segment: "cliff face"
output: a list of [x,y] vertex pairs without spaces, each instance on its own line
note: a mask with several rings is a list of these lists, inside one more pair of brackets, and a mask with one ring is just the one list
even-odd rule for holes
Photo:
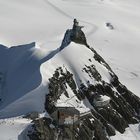
[[[130,124],[134,124],[139,122],[140,118],[139,114],[140,102],[140,98],[139,98],[125,87],[119,80],[119,79],[102,57],[90,46],[87,44],[86,37],[81,29],[76,29],[80,26],[76,25],[76,27],[72,29],[66,31],[60,50],[61,51],[66,47],[72,42],[83,44],[83,47],[87,47],[92,53],[93,57],[88,59],[89,63],[84,65],[82,69],[81,68],[82,73],[88,75],[89,79],[94,82],[87,81],[86,83],[81,80],[78,84],[75,75],[68,69],[70,68],[59,66],[54,72],[53,76],[49,80],[48,90],[49,92],[46,96],[45,109],[50,115],[57,110],[57,107],[60,106],[66,107],[73,106],[79,111],[84,110],[84,113],[80,112],[81,113],[77,124],[59,126],[58,122],[53,118],[49,119],[45,118],[34,121],[33,130],[29,135],[31,140],[49,140],[58,139],[87,140],[106,140],[110,139],[109,136],[115,135],[115,130],[119,131],[120,133],[124,133],[125,129]],[[106,70],[109,76],[109,80],[104,80],[103,75],[97,67],[96,63],[98,64]]]

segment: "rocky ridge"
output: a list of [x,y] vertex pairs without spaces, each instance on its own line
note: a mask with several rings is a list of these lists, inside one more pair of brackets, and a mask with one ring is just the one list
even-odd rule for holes
[[[87,43],[85,35],[81,29],[82,28],[75,20],[73,28],[66,31],[64,38],[61,45],[60,50],[61,51],[68,45],[72,42],[81,44],[86,47],[93,52],[93,57],[89,59],[91,65],[84,64],[86,65],[82,68],[83,73],[89,74],[89,77],[95,80],[95,84],[91,84],[88,80],[86,85],[81,81],[80,86],[76,84],[75,77],[68,69],[61,66],[55,70],[54,74],[49,80],[48,90],[49,92],[46,96],[45,106],[45,110],[51,115],[57,108],[57,103],[61,95],[65,95],[69,99],[71,100],[67,88],[70,87],[77,101],[82,101],[86,99],[91,106],[90,108],[90,113],[79,119],[79,123],[73,126],[69,125],[71,126],[64,125],[63,128],[52,118],[43,118],[34,120],[32,130],[28,135],[31,140],[52,140],[57,139],[62,140],[60,139],[85,140],[106,140],[110,139],[109,136],[115,135],[115,130],[119,131],[120,133],[124,133],[125,129],[130,125],[128,124],[134,124],[139,122],[140,118],[140,114],[139,110],[140,106],[140,99],[133,93],[126,88],[119,80],[117,76],[110,67],[100,55],[91,47]],[[107,82],[102,79],[102,77],[93,62],[92,64],[93,59],[102,65],[108,70],[110,77],[110,82]],[[108,102],[102,101],[102,104],[98,104],[102,97],[106,96],[110,98]]]

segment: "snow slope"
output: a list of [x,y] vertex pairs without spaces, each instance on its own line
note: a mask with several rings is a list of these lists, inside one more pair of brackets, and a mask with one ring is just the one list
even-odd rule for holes
[[6,119],[0,120],[0,129],[1,133],[0,138],[2,140],[26,140],[25,132],[23,130],[32,122],[29,120],[18,117],[16,118]]
[[[68,67],[76,77],[77,86],[81,80],[85,82],[89,80],[94,83],[94,81],[90,80],[87,75],[82,73],[80,70],[83,66],[83,64],[91,64],[87,60],[92,57],[93,54],[86,48],[81,45],[71,44],[61,52],[59,52],[58,47],[60,46],[64,33],[67,28],[71,28],[73,18],[76,17],[80,22],[80,24],[85,26],[84,31],[86,34],[89,44],[94,47],[113,69],[120,79],[120,81],[126,85],[129,89],[139,96],[140,86],[139,87],[140,79],[140,65],[138,61],[140,58],[139,53],[140,47],[140,40],[139,38],[140,30],[139,26],[140,22],[140,12],[139,8],[140,4],[140,0],[64,0],[18,0],[0,0],[0,43],[6,46],[0,46],[0,70],[6,78],[6,84],[3,80],[4,88],[1,93],[3,98],[0,108],[0,118],[12,117],[25,114],[32,111],[38,111],[42,112],[44,109],[44,97],[47,92],[47,88],[48,78],[51,77],[55,69],[60,66]],[[3,140],[9,140],[7,139],[15,140],[20,133],[20,131],[10,132],[15,133],[13,138],[9,137],[4,138],[1,134],[5,131],[9,131],[15,129],[16,125],[11,128],[10,124],[8,122],[7,125],[0,125],[0,139]],[[120,134],[112,139],[123,139],[128,138],[125,136],[133,135],[134,140],[139,138],[133,133],[134,128],[130,128],[121,138]],[[103,78],[106,82],[110,78],[107,71],[94,61]],[[107,21],[113,25],[114,30],[110,30],[106,25]],[[26,127],[19,122],[18,126],[18,130],[24,129],[22,128]],[[38,42],[35,44],[28,44],[33,41]],[[27,45],[23,45],[16,47],[14,47],[20,44],[27,44]]]
[[127,128],[125,133],[124,134],[120,134],[118,131],[116,136],[111,138],[111,140],[126,140],[124,139],[129,140],[139,140],[140,136],[140,132],[138,130],[138,125],[130,125],[129,128]]

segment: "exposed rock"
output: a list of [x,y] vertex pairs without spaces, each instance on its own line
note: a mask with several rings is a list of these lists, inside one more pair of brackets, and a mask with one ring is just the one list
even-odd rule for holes
[[50,113],[54,112],[55,108],[55,102],[57,102],[57,101],[63,92],[67,97],[69,97],[67,92],[66,89],[67,88],[66,84],[68,84],[74,93],[78,98],[79,99],[81,100],[83,98],[81,94],[77,89],[76,83],[75,82],[73,78],[73,74],[66,70],[65,74],[63,70],[61,67],[59,68],[55,71],[55,73],[51,79],[49,79],[50,83],[49,84],[49,94],[47,95],[46,96],[45,109]]
[[113,25],[109,22],[107,22],[106,24],[106,28],[107,27],[112,30],[114,29]]
[[75,42],[76,43],[87,45],[87,43],[85,35],[83,31],[82,30],[83,26],[79,26],[79,23],[75,18],[74,21],[71,37],[71,41]]
[[37,119],[39,117],[39,113],[37,112],[30,112],[32,113],[29,113],[23,117],[26,118],[33,120]]
[[97,70],[96,69],[95,65],[87,66],[86,64],[84,69],[83,67],[83,69],[87,74],[88,72],[88,75],[92,78],[96,79],[97,81],[101,81],[101,76]]
[[87,43],[85,35],[83,31],[82,30],[83,26],[79,26],[79,24],[77,20],[75,18],[74,20],[73,23],[74,21],[73,28],[72,29],[68,29],[65,33],[62,43],[60,47],[60,51],[70,44],[71,42],[72,41],[76,43],[82,44],[87,46],[88,48],[89,46]]
[[28,136],[30,139],[31,140],[53,140],[55,139],[54,130],[50,127],[51,121],[49,118],[41,118],[33,121],[34,125],[33,123],[32,128],[31,130],[28,130]]

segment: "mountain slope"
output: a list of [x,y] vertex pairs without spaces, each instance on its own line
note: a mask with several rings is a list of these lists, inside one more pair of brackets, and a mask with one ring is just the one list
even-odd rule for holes
[[[40,112],[46,111],[45,110],[44,104],[46,100],[45,98],[50,92],[49,90],[50,80],[61,66],[64,74],[71,73],[75,84],[77,92],[73,91],[68,84],[71,80],[66,82],[66,92],[60,95],[60,99],[55,100],[57,105],[66,106],[75,106],[82,114],[86,111],[92,110],[97,119],[102,120],[96,113],[99,112],[108,123],[104,124],[105,128],[109,124],[113,124],[115,128],[122,133],[129,123],[136,123],[139,118],[138,114],[139,104],[139,99],[131,92],[127,89],[130,89],[139,96],[139,63],[137,62],[139,59],[139,22],[139,4],[138,0],[133,1],[129,0],[127,1],[105,0],[101,1],[97,0],[93,1],[87,0],[76,1],[70,0],[65,1],[59,0],[41,0],[40,2],[31,0],[25,2],[14,0],[12,1],[6,0],[0,2],[2,6],[0,14],[1,26],[0,25],[1,33],[0,43],[7,46],[0,45],[0,96],[1,100],[0,105],[0,117],[2,122],[4,118],[14,117],[35,111]],[[84,31],[86,35],[90,48],[84,45],[78,44],[72,42],[64,47],[62,50],[59,48],[62,40],[64,31],[71,26],[71,21],[74,17],[78,17],[80,19],[80,23],[85,26]],[[105,102],[110,101],[106,96],[111,98],[111,109],[104,108],[94,112],[94,105],[92,105],[90,98],[90,93],[86,91],[86,97],[82,94],[82,101],[79,92],[81,85],[85,86],[87,90],[90,90],[89,86],[94,85]],[[116,116],[122,115],[124,120],[122,127],[119,128],[112,123],[112,120],[108,120],[105,115],[107,111],[113,111],[113,109],[117,110]],[[25,126],[20,127],[21,123],[17,124],[21,129],[20,133],[18,130],[15,134],[4,136],[2,134],[0,138],[6,140],[11,138],[15,140],[24,128],[25,130]],[[127,133],[135,139],[139,136],[137,132],[137,125],[133,127],[127,128]],[[117,131],[117,136],[111,139],[124,139],[124,135],[120,135]],[[38,42],[25,45],[18,45],[33,41]],[[0,125],[1,130],[9,130],[2,125]],[[100,56],[97,52],[107,60],[107,64]],[[118,77],[127,87],[124,86],[119,82]],[[19,140],[23,139],[21,133]],[[112,26],[106,26],[108,22]],[[110,65],[113,69],[113,72],[110,68]],[[86,129],[87,124],[84,124]],[[13,121],[13,119],[11,118],[9,120]]]
[[[81,126],[74,126],[75,134],[74,139],[79,140],[83,135],[83,138],[88,140],[94,136],[95,139],[108,140],[110,135],[111,136],[115,135],[115,129],[124,134],[125,129],[130,123],[134,124],[139,122],[139,117],[140,99],[130,91],[123,85],[120,82],[118,78],[107,63],[104,60],[94,49],[87,44],[85,36],[79,25],[74,25],[72,29],[66,31],[61,47],[49,52],[47,51],[42,52],[42,48],[38,48],[34,43],[10,48],[5,51],[5,56],[3,53],[3,58],[8,60],[9,63],[3,68],[3,73],[4,73],[2,86],[1,99],[1,118],[10,117],[21,115],[34,111],[41,112],[45,110],[47,114],[51,115],[55,111],[57,107],[75,107],[80,113]],[[39,130],[42,132],[36,123],[47,121],[39,118],[39,122],[35,121],[33,134],[28,134],[31,140],[38,137]],[[51,131],[49,135],[42,133],[41,137],[49,137],[49,139],[55,139],[55,136],[52,136],[53,130],[48,126],[49,131]],[[72,130],[71,129],[65,130],[69,138]],[[11,56],[17,59],[10,62]],[[62,137],[65,137],[65,134],[61,129]],[[41,128],[46,127],[45,123]],[[5,46],[1,46],[2,50]],[[57,128],[57,124],[53,126]],[[20,55],[14,56],[18,53]],[[92,127],[87,129],[90,125]],[[88,135],[85,133],[88,131]],[[82,131],[77,131],[79,129]]]

